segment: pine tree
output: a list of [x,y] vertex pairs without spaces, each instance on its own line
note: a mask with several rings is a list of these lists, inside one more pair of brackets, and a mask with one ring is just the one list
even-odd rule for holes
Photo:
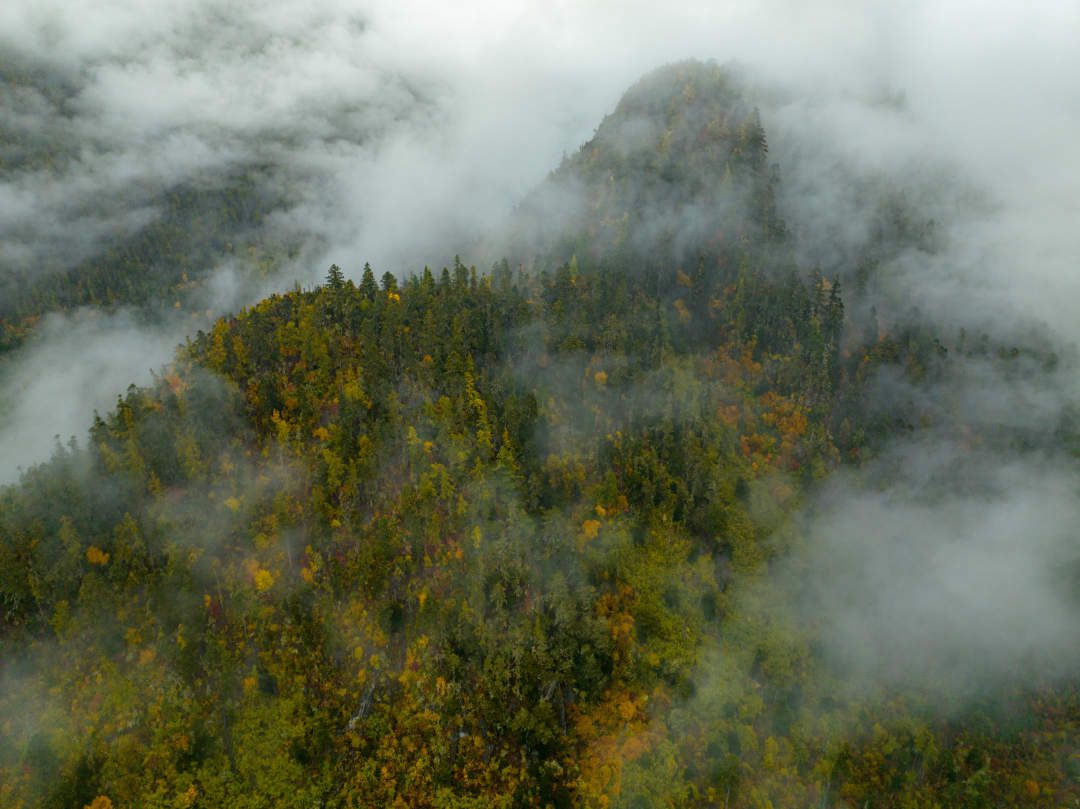
[[326,280],[327,286],[334,290],[339,290],[343,288],[345,281],[343,273],[338,265],[332,264],[329,269]]
[[361,293],[366,300],[373,301],[378,291],[373,271],[369,263],[365,263],[360,287]]

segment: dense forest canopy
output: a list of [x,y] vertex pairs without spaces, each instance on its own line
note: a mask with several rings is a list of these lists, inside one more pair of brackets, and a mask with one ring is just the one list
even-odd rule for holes
[[[801,264],[762,119],[739,75],[709,62],[666,66],[635,84],[579,152],[567,158],[478,252],[502,252],[486,271],[463,261],[407,275],[333,265],[322,284],[273,295],[198,332],[146,388],[132,387],[94,425],[85,446],[72,441],[0,494],[0,804],[12,807],[492,807],[1070,806],[1080,800],[1080,698],[1076,654],[1080,554],[1069,530],[1028,551],[1047,561],[1046,578],[1002,577],[1005,625],[984,635],[962,591],[953,604],[954,627],[927,626],[902,587],[890,593],[895,614],[872,614],[865,589],[911,584],[928,561],[949,572],[949,544],[901,553],[891,537],[939,516],[958,535],[1005,496],[1037,510],[1021,473],[991,475],[1002,454],[1052,470],[1061,491],[1075,491],[1076,416],[1057,409],[1040,425],[969,405],[978,380],[1007,380],[1016,394],[1062,372],[1071,359],[1037,331],[1007,342],[916,317],[881,277],[897,252],[931,256],[938,246],[931,217],[896,193],[877,197],[879,229],[829,273]],[[110,264],[53,276],[6,299],[12,333],[41,307],[90,295],[173,296],[177,255],[208,248],[218,236],[199,227],[203,207],[255,222],[273,201],[246,198],[243,173],[214,189],[171,189],[176,215],[134,235]],[[899,439],[937,445],[932,462],[912,463]],[[160,261],[161,277],[124,273],[143,251]],[[837,513],[845,497],[863,510]],[[1039,623],[1026,611],[1038,593]]]

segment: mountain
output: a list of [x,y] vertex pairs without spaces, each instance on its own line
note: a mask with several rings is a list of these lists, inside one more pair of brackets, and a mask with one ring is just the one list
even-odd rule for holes
[[[317,87],[297,86],[282,78],[276,91],[264,87],[277,104],[300,107],[294,114],[274,116],[239,87],[247,81],[228,72],[239,48],[268,53],[281,42],[239,10],[225,15],[221,30],[203,32],[198,24],[161,45],[165,52],[140,52],[136,43],[120,43],[96,55],[33,53],[11,48],[0,56],[0,362],[10,359],[49,313],[88,309],[109,314],[124,309],[141,322],[179,332],[209,326],[218,315],[284,278],[305,251],[318,252],[328,239],[326,214],[309,214],[304,205],[334,206],[340,193],[323,158],[329,149],[344,162],[362,163],[364,154],[404,130],[420,129],[433,104],[420,87],[392,71],[368,76],[345,92],[316,100]],[[173,91],[175,104],[157,104],[143,88],[157,70],[172,74],[187,91]],[[238,95],[211,111],[203,101],[216,90]],[[288,44],[293,56],[311,52],[299,39]],[[258,39],[258,47],[229,39],[233,34]]]
[[[811,542],[798,521],[825,482],[862,464],[911,424],[867,401],[875,374],[912,381],[932,379],[945,361],[932,334],[869,329],[849,317],[839,282],[796,264],[772,194],[782,178],[768,165],[765,130],[734,78],[716,65],[689,63],[662,69],[634,86],[593,138],[520,207],[504,260],[485,273],[463,263],[399,280],[366,267],[356,284],[333,266],[323,286],[274,295],[197,335],[147,389],[132,388],[93,427],[87,447],[67,446],[0,493],[0,804],[13,807],[206,806],[1063,806],[1080,799],[1075,742],[1080,720],[1077,681],[1037,670],[940,707],[933,680],[875,690],[848,682],[856,670],[828,654],[832,624],[790,614],[812,582],[777,575]],[[553,199],[574,215],[547,219]]]
[[[212,269],[231,259],[238,268],[253,264],[246,252],[269,241],[260,228],[270,214],[287,206],[271,165],[240,165],[221,171],[196,172],[186,177],[140,177],[140,168],[132,167],[127,178],[98,177],[98,194],[87,194],[81,172],[109,172],[112,157],[108,143],[88,141],[79,130],[87,128],[85,111],[80,109],[80,78],[59,70],[23,64],[9,56],[0,62],[0,80],[9,114],[0,125],[0,179],[7,195],[22,201],[22,214],[6,212],[0,262],[0,355],[22,343],[42,314],[85,306],[134,306],[152,318],[158,309],[189,305],[206,296],[201,284]],[[67,200],[52,199],[62,184],[71,187]],[[120,186],[104,201],[100,192],[114,182]]]
[[515,214],[504,252],[527,259],[539,255],[558,264],[576,251],[593,259],[602,253],[617,253],[621,262],[653,267],[697,261],[705,256],[710,264],[732,259],[751,245],[759,247],[784,240],[784,225],[777,215],[774,196],[775,167],[769,167],[766,139],[758,111],[746,102],[737,73],[717,65],[689,62],[667,66],[645,77],[626,93],[613,112],[602,121],[593,137],[522,202]]

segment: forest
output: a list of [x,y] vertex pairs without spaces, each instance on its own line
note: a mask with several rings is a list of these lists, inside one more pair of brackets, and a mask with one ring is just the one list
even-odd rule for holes
[[[909,314],[906,302],[877,295],[876,278],[896,250],[936,251],[936,224],[896,193],[876,198],[878,230],[858,260],[832,274],[801,264],[776,198],[783,183],[759,113],[738,78],[712,63],[683,62],[654,71],[629,90],[593,136],[518,207],[505,231],[439,270],[419,268],[405,277],[364,267],[329,267],[323,283],[277,293],[194,334],[147,386],[129,388],[80,441],[58,442],[52,457],[0,491],[0,805],[11,809],[85,807],[592,807],[866,807],[903,809],[1080,806],[1080,683],[1075,668],[1034,665],[1020,677],[973,682],[954,692],[950,672],[867,684],[831,645],[829,622],[801,612],[799,555],[811,540],[804,515],[839,474],[880,492],[889,478],[876,465],[896,438],[923,431],[986,453],[1000,446],[1029,457],[1078,442],[1075,422],[988,429],[980,414],[907,395],[882,404],[880,380],[917,392],[977,366],[1020,378],[1064,362],[1044,341],[972,335]],[[105,261],[4,294],[0,323],[13,346],[44,311],[90,302],[171,300],[194,253],[259,222],[272,206],[243,175],[217,189],[172,189],[167,218],[127,240]],[[1074,597],[1080,563],[1062,566]],[[969,483],[947,479],[931,497]],[[157,275],[123,270],[153,262]]]

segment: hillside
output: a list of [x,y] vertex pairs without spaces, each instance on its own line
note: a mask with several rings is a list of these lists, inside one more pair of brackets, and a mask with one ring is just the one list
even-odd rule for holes
[[775,167],[770,167],[765,136],[757,110],[746,103],[737,74],[718,65],[689,62],[672,65],[646,76],[627,92],[613,112],[601,122],[592,138],[562,164],[517,208],[504,249],[513,257],[556,265],[575,254],[593,259],[605,253],[618,255],[620,261],[643,271],[705,259],[710,266],[719,261],[737,268],[739,255],[783,240],[785,226],[776,213],[774,195]]
[[[86,97],[94,75],[8,53],[0,55],[0,98],[5,112],[0,123],[0,190],[6,201],[0,226],[0,363],[29,338],[44,315],[87,307],[107,311],[128,307],[146,322],[160,322],[165,315],[185,314],[194,330],[222,313],[206,285],[214,273],[228,266],[239,282],[264,280],[297,249],[294,236],[268,227],[268,219],[296,203],[284,187],[298,178],[275,159],[274,136],[253,137],[243,158],[219,142],[217,154],[204,147],[190,160],[181,159],[194,134],[167,131],[156,134],[161,142],[132,144],[136,133],[104,131]],[[170,144],[180,144],[176,156],[169,157]]]
[[[796,264],[772,193],[783,178],[767,162],[767,133],[734,77],[715,66],[687,63],[659,70],[632,88],[591,139],[520,207],[502,260],[485,273],[463,263],[398,279],[365,266],[356,283],[333,266],[322,286],[275,295],[197,335],[149,388],[132,388],[95,424],[86,447],[58,445],[55,457],[0,493],[0,804],[6,807],[470,807],[1067,806],[1080,800],[1080,695],[1076,680],[1033,673],[941,707],[933,686],[854,688],[826,651],[828,625],[785,614],[795,599],[775,573],[808,542],[796,517],[837,470],[855,470],[919,417],[956,431],[979,423],[907,403],[884,408],[868,395],[876,375],[926,385],[952,360],[928,329],[873,327],[848,315],[841,282]],[[988,344],[967,354],[1008,364],[1016,359]]]

